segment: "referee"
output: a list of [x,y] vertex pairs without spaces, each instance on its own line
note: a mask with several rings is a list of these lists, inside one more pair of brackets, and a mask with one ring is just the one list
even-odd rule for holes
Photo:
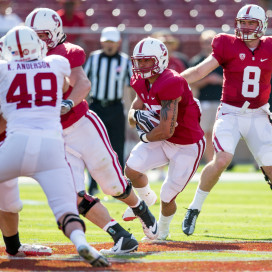
[[[92,89],[87,99],[89,104],[89,108],[95,112],[102,120],[105,125],[113,148],[119,157],[119,162],[124,170],[124,155],[125,133],[125,118],[123,101],[124,87],[129,85],[132,74],[131,63],[130,59],[128,55],[119,51],[121,40],[120,32],[114,27],[107,27],[102,30],[100,41],[102,49],[92,52],[86,62],[84,70],[92,84]],[[94,195],[97,190],[97,185],[95,181],[90,179],[90,184],[89,193]]]

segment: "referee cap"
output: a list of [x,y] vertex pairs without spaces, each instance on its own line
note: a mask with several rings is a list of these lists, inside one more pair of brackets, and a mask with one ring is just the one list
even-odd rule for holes
[[116,27],[107,27],[102,30],[101,35],[100,42],[111,41],[116,42],[120,41],[121,38],[120,33]]

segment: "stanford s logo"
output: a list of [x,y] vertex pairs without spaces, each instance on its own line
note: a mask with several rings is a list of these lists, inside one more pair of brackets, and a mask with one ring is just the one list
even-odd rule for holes
[[160,47],[162,51],[164,57],[165,56],[167,55],[167,51],[164,45],[165,44],[160,44]]
[[52,16],[53,19],[56,23],[58,28],[61,24],[57,16],[55,14],[53,15]]
[[245,54],[244,53],[240,53],[239,56],[242,61],[245,59]]

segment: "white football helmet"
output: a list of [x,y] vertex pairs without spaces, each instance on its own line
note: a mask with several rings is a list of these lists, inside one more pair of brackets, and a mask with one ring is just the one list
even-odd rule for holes
[[[138,42],[134,49],[132,58],[132,67],[133,73],[137,80],[139,78],[145,79],[149,78],[157,74],[160,74],[167,68],[169,60],[168,52],[167,48],[164,43],[159,40],[154,38],[148,37]],[[151,67],[145,68],[140,68],[138,60],[141,59],[153,59],[155,64]]]
[[[249,41],[254,40],[260,38],[264,35],[267,28],[268,20],[264,10],[260,6],[251,4],[250,5],[246,5],[239,10],[237,16],[235,20],[235,31],[236,37],[244,41]],[[249,30],[247,28],[243,28],[240,23],[241,20],[249,20],[258,22],[258,25],[255,31]]]
[[4,42],[5,36],[2,36],[0,39],[0,60],[4,60],[5,59],[4,54],[5,56],[4,47]]
[[30,28],[25,26],[18,26],[11,29],[6,35],[4,41],[4,54],[6,60],[11,61],[11,60],[18,61],[28,61],[42,58],[42,42],[39,38],[36,32]]
[[34,30],[39,34],[47,34],[48,38],[45,41],[48,47],[48,48],[52,48],[56,47],[59,43],[63,43],[66,39],[66,35],[64,34],[63,29],[62,21],[58,13],[51,9],[47,8],[37,8],[32,11],[27,17],[25,21],[25,25],[32,28]]

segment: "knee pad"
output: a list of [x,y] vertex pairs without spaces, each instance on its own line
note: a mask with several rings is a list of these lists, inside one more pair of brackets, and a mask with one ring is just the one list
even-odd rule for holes
[[2,205],[0,205],[0,210],[5,211],[3,212],[18,213],[23,209],[23,204],[21,200],[17,200],[17,201],[12,203],[8,203],[7,205],[2,207]]
[[124,193],[121,194],[117,196],[113,196],[114,198],[119,199],[125,199],[130,195],[132,188],[132,184],[130,180],[128,178],[127,181],[128,183],[126,188],[124,192]]
[[97,203],[101,201],[99,199],[88,194],[84,191],[81,191],[77,193],[79,197],[83,197],[82,201],[78,204],[78,210],[81,215],[85,216],[90,209]]
[[65,235],[66,235],[65,233],[65,229],[68,224],[72,222],[79,222],[82,226],[85,233],[86,229],[84,221],[77,215],[75,214],[67,214],[64,218],[62,222],[57,222],[59,229],[62,230]]

